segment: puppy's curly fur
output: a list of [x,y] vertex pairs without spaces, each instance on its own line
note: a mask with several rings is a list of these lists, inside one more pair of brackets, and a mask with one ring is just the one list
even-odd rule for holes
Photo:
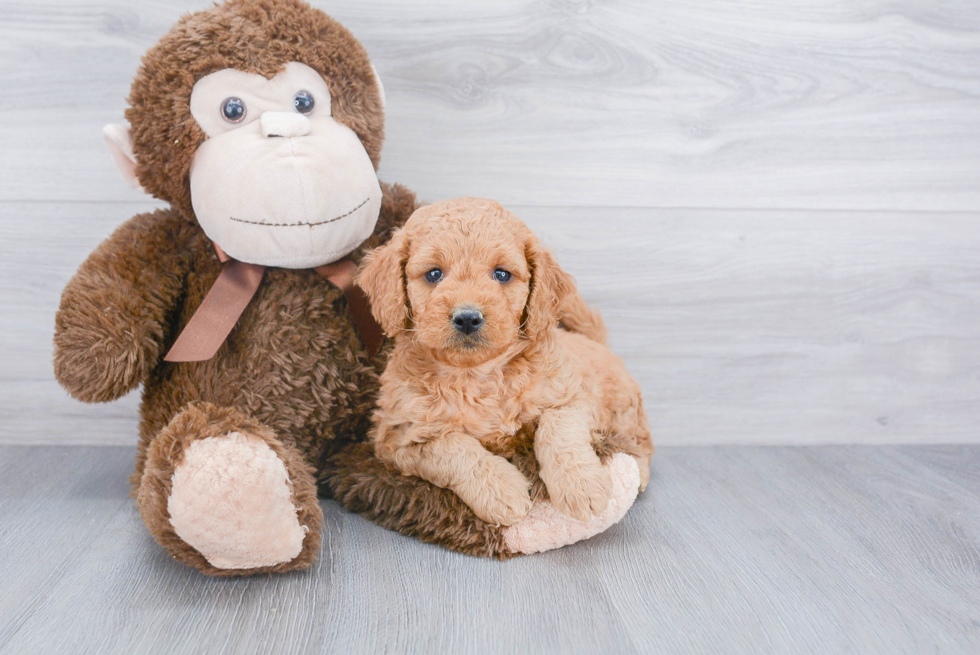
[[[357,281],[371,298],[375,315],[388,334],[395,337],[395,348],[384,374],[374,422],[373,437],[378,458],[388,466],[454,491],[480,518],[492,524],[511,525],[523,517],[531,507],[531,482],[509,461],[496,453],[506,453],[525,425],[537,424],[532,446],[542,480],[555,507],[580,521],[603,512],[609,501],[610,479],[597,454],[609,439],[638,460],[643,487],[647,483],[653,446],[639,388],[619,359],[599,342],[557,328],[559,317],[570,298],[577,298],[574,281],[522,222],[494,201],[465,198],[419,208],[387,245],[369,254]],[[476,317],[477,325],[460,323],[461,311]]]

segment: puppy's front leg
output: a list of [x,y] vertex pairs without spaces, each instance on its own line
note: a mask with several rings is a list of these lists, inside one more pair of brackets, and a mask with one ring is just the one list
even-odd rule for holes
[[404,473],[420,477],[438,486],[452,490],[484,521],[505,526],[513,524],[525,516],[531,507],[530,484],[520,471],[505,459],[487,451],[477,439],[464,434],[450,433],[425,442],[400,447],[393,454],[394,465]]
[[608,470],[602,466],[591,444],[591,430],[586,407],[574,407],[546,410],[541,414],[534,442],[534,450],[540,466],[540,476],[548,491],[551,500],[558,510],[576,519],[587,522],[592,516],[601,514],[607,507],[612,489],[611,479]]

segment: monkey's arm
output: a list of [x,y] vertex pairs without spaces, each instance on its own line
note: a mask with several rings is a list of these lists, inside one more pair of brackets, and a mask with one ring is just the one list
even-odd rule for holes
[[137,215],[122,225],[88,257],[65,288],[55,320],[54,353],[54,371],[59,383],[74,397],[85,402],[106,402],[120,397],[139,385],[157,364],[170,329],[170,317],[183,290],[190,260],[185,246],[193,226],[172,210],[159,210],[152,213]]

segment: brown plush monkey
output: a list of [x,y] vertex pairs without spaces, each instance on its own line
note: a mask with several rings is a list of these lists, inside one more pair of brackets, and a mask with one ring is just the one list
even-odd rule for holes
[[[373,339],[349,279],[365,250],[383,244],[417,207],[414,195],[401,186],[380,184],[375,176],[383,137],[383,90],[363,48],[342,25],[299,0],[234,0],[182,18],[144,57],[129,95],[128,126],[107,126],[105,135],[117,164],[132,184],[169,203],[171,208],[132,217],[91,254],[65,289],[55,323],[55,374],[71,395],[85,402],[109,402],[143,384],[139,448],[131,486],[151,535],[176,559],[211,575],[239,575],[309,567],[318,554],[322,516],[316,489],[387,527],[467,553],[504,558],[513,554],[503,528],[481,522],[452,492],[385,470],[364,442],[388,347],[375,356],[362,344]],[[602,338],[601,321],[577,298],[563,319],[567,327]],[[581,538],[599,530],[594,527],[569,529]],[[543,528],[525,525],[525,536]],[[533,476],[533,457],[524,468]]]

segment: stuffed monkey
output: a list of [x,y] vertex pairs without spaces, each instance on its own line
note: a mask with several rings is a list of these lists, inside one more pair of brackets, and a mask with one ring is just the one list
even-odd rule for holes
[[[77,400],[107,403],[142,385],[141,424],[132,490],[149,532],[174,558],[211,575],[240,575],[305,568],[318,556],[322,517],[317,490],[386,527],[466,553],[503,558],[576,540],[598,532],[622,515],[598,517],[591,524],[550,516],[543,502],[522,523],[507,527],[484,524],[451,492],[384,469],[365,441],[387,351],[362,295],[350,282],[364,251],[383,244],[417,207],[415,196],[403,186],[380,184],[376,176],[383,136],[383,90],[363,47],[336,20],[298,0],[233,0],[183,18],[144,57],[131,89],[126,126],[108,126],[104,133],[117,165],[131,184],[170,204],[169,208],[131,217],[89,256],[65,289],[56,319],[54,365],[57,379]],[[576,297],[564,316],[565,327],[603,339],[601,320]],[[636,488],[629,478],[622,498],[631,502]]]

